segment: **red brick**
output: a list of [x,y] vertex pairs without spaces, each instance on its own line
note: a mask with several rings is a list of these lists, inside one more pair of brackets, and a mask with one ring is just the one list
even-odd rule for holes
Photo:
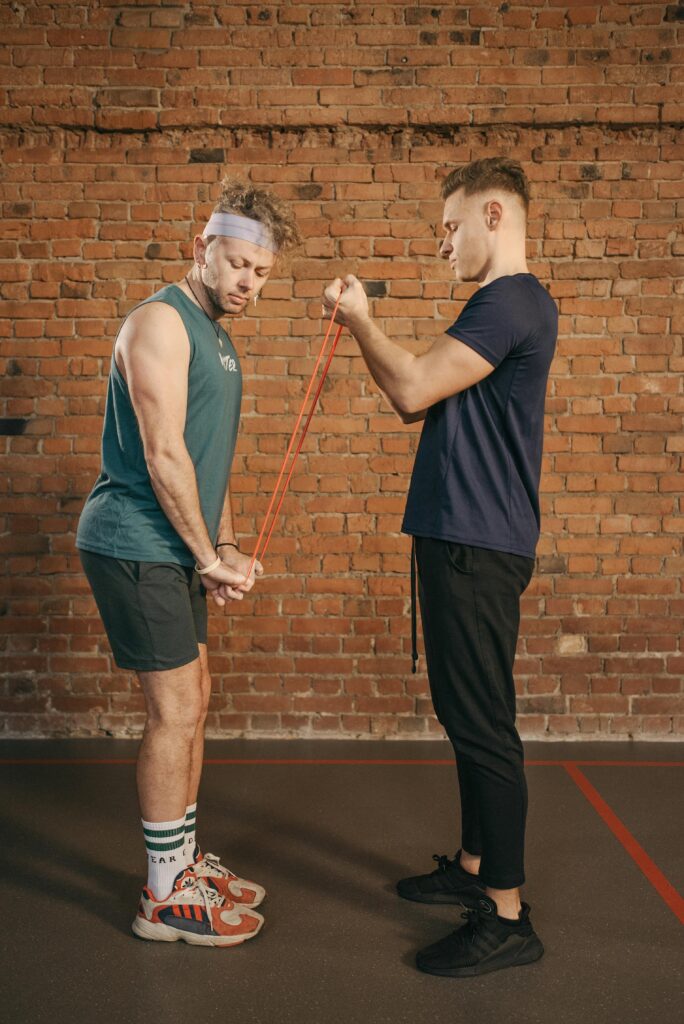
[[[333,4],[271,7],[262,26],[257,7],[225,5],[216,24],[201,20],[184,29],[178,10],[131,7],[117,20],[108,3],[86,24],[10,30],[0,72],[8,128],[2,135],[6,225],[2,341],[4,414],[30,418],[28,432],[4,441],[13,484],[3,495],[9,568],[6,625],[11,625],[10,671],[47,673],[46,689],[65,709],[46,713],[44,699],[15,698],[10,731],[138,730],[144,719],[128,673],[110,673],[109,649],[72,545],[76,518],[96,475],[106,372],[119,317],[161,283],[179,279],[191,232],[210,211],[224,164],[275,188],[297,205],[306,241],[303,254],[267,285],[258,315],[235,325],[235,339],[246,353],[244,415],[232,491],[239,530],[254,539],[321,332],[316,309],[323,281],[348,269],[388,287],[371,305],[390,335],[415,352],[427,344],[459,310],[473,288],[452,285],[435,255],[440,211],[437,183],[446,168],[480,155],[509,151],[525,164],[533,184],[529,256],[561,306],[561,334],[548,399],[539,570],[525,598],[517,668],[522,732],[539,736],[670,735],[681,674],[679,646],[682,416],[675,281],[682,250],[670,229],[679,214],[681,169],[672,126],[679,73],[675,31],[655,9],[594,8],[580,0],[569,10],[446,5],[407,8],[397,3],[358,8],[354,26],[337,24]],[[409,674],[407,542],[398,532],[420,425],[405,428],[381,403],[352,341],[344,336],[257,593],[227,617],[212,613],[209,641],[216,688],[209,727],[217,733],[438,736],[424,677]],[[225,163],[189,163],[190,150],[224,149]],[[584,639],[576,653],[557,654],[558,635]],[[95,124],[98,132],[77,146],[66,130]],[[590,32],[611,33],[617,44],[604,54]],[[459,136],[435,137],[432,125],[459,125]],[[296,27],[297,63],[291,66],[291,25]],[[159,247],[153,260],[144,256],[151,234]]]

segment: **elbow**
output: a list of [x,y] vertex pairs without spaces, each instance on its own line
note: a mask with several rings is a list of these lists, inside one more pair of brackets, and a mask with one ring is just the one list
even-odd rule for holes
[[168,473],[168,469],[163,457],[158,451],[153,454],[145,455],[145,462],[148,474],[153,488],[157,488]]
[[409,416],[417,410],[410,388],[397,388],[391,396],[392,404],[397,414],[403,421],[405,416]]
[[421,410],[411,414],[405,414],[400,417],[402,421],[405,425],[413,424],[420,421],[425,420],[426,410]]
[[398,395],[396,400],[395,407],[399,415],[403,422],[413,422],[416,414],[422,412],[426,406],[425,402],[420,400],[420,397],[416,395],[415,390]]
[[146,448],[145,453],[145,461],[150,478],[160,480],[170,468],[178,462],[178,451],[173,447],[167,444],[160,445]]

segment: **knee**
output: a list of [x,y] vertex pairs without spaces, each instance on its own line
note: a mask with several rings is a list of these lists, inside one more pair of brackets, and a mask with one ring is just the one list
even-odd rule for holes
[[167,698],[161,700],[148,707],[147,729],[162,730],[186,737],[192,738],[203,715],[203,705],[202,694],[198,687],[190,690],[180,699]]

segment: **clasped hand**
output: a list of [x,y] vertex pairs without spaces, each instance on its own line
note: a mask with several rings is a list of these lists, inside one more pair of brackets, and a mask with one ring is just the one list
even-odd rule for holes
[[227,551],[221,554],[221,565],[211,572],[203,575],[202,582],[218,607],[225,607],[227,600],[242,600],[245,593],[249,592],[254,585],[256,576],[262,576],[264,571],[260,562],[256,561],[251,572],[248,576],[252,558],[232,547]]

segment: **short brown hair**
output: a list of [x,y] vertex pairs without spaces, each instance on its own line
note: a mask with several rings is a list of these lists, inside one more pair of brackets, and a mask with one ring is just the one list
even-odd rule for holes
[[441,194],[444,201],[460,188],[464,188],[464,194],[468,196],[491,189],[498,189],[515,194],[522,200],[526,214],[529,210],[530,196],[530,188],[528,180],[521,165],[516,161],[502,157],[492,157],[474,161],[449,173],[442,183]]
[[268,190],[257,188],[236,178],[227,177],[222,180],[220,196],[213,212],[232,213],[245,216],[258,221],[269,229],[280,254],[294,249],[302,240],[290,205]]

